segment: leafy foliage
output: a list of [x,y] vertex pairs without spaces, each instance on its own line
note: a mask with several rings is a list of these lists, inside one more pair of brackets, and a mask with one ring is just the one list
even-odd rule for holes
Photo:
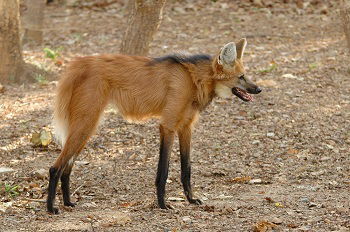
[[17,185],[13,185],[5,183],[3,187],[5,193],[13,198],[19,195],[19,191],[18,190],[19,186]]
[[59,52],[63,49],[61,48],[60,48],[53,50],[49,48],[44,48],[43,50],[45,54],[45,57],[48,58],[53,59],[51,60],[56,60],[60,55],[60,53]]

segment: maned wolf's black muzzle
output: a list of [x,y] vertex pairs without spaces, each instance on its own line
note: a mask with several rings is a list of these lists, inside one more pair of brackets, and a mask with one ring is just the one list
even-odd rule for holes
[[247,88],[247,92],[251,94],[258,94],[263,91],[262,90],[262,89],[257,86],[254,88]]

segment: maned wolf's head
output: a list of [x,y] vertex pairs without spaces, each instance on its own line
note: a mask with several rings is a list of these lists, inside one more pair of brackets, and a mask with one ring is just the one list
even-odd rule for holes
[[244,101],[252,101],[253,97],[249,94],[259,94],[262,90],[247,77],[245,75],[245,71],[242,60],[244,51],[247,43],[245,37],[236,44],[233,42],[226,44],[221,50],[219,55],[214,59],[213,63],[214,75],[216,80],[215,89],[216,94],[221,97],[225,98],[235,95]]

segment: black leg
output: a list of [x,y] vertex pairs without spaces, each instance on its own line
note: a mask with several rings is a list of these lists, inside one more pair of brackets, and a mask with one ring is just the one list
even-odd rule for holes
[[53,207],[56,194],[56,190],[59,178],[61,174],[61,172],[60,170],[53,167],[52,166],[49,170],[49,176],[50,174],[49,181],[48,193],[47,204],[47,211],[53,214],[58,214],[58,208]]
[[76,205],[70,201],[70,189],[69,185],[71,170],[72,172],[73,162],[72,164],[68,164],[63,173],[61,177],[61,187],[63,198],[64,205],[67,206],[73,207]]
[[161,126],[160,127],[161,140],[160,143],[160,154],[157,173],[156,181],[157,193],[158,204],[160,208],[165,209],[169,208],[165,205],[165,190],[166,182],[168,175],[169,162],[169,158],[172,146],[174,139],[174,133],[169,131],[168,131]]
[[191,130],[188,126],[179,131],[180,154],[181,158],[181,181],[183,185],[184,193],[189,203],[194,204],[198,204],[196,205],[202,204],[201,200],[193,198],[193,196],[191,184],[191,165],[190,161],[191,139]]
[[57,214],[59,209],[54,208],[54,203],[58,181],[61,179],[62,184],[61,186],[63,195],[64,205],[69,206],[74,206],[70,201],[69,184],[70,175],[74,160],[83,148],[87,141],[95,126],[90,124],[98,121],[96,117],[100,115],[94,114],[96,115],[89,116],[90,120],[85,120],[79,116],[80,120],[77,119],[69,124],[70,127],[75,129],[71,131],[68,135],[63,148],[59,156],[53,165],[50,169],[50,175],[48,191],[47,206],[47,210],[52,213]]

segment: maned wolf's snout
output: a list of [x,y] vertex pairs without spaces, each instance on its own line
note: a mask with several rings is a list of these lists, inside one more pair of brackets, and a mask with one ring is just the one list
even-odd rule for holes
[[253,101],[254,97],[249,94],[257,94],[261,92],[262,90],[258,86],[254,85],[253,87],[249,87],[244,89],[237,87],[232,88],[232,93],[241,99],[241,100],[246,101]]
[[247,88],[247,92],[251,94],[258,94],[263,91],[262,90],[260,87],[257,86],[253,88]]

